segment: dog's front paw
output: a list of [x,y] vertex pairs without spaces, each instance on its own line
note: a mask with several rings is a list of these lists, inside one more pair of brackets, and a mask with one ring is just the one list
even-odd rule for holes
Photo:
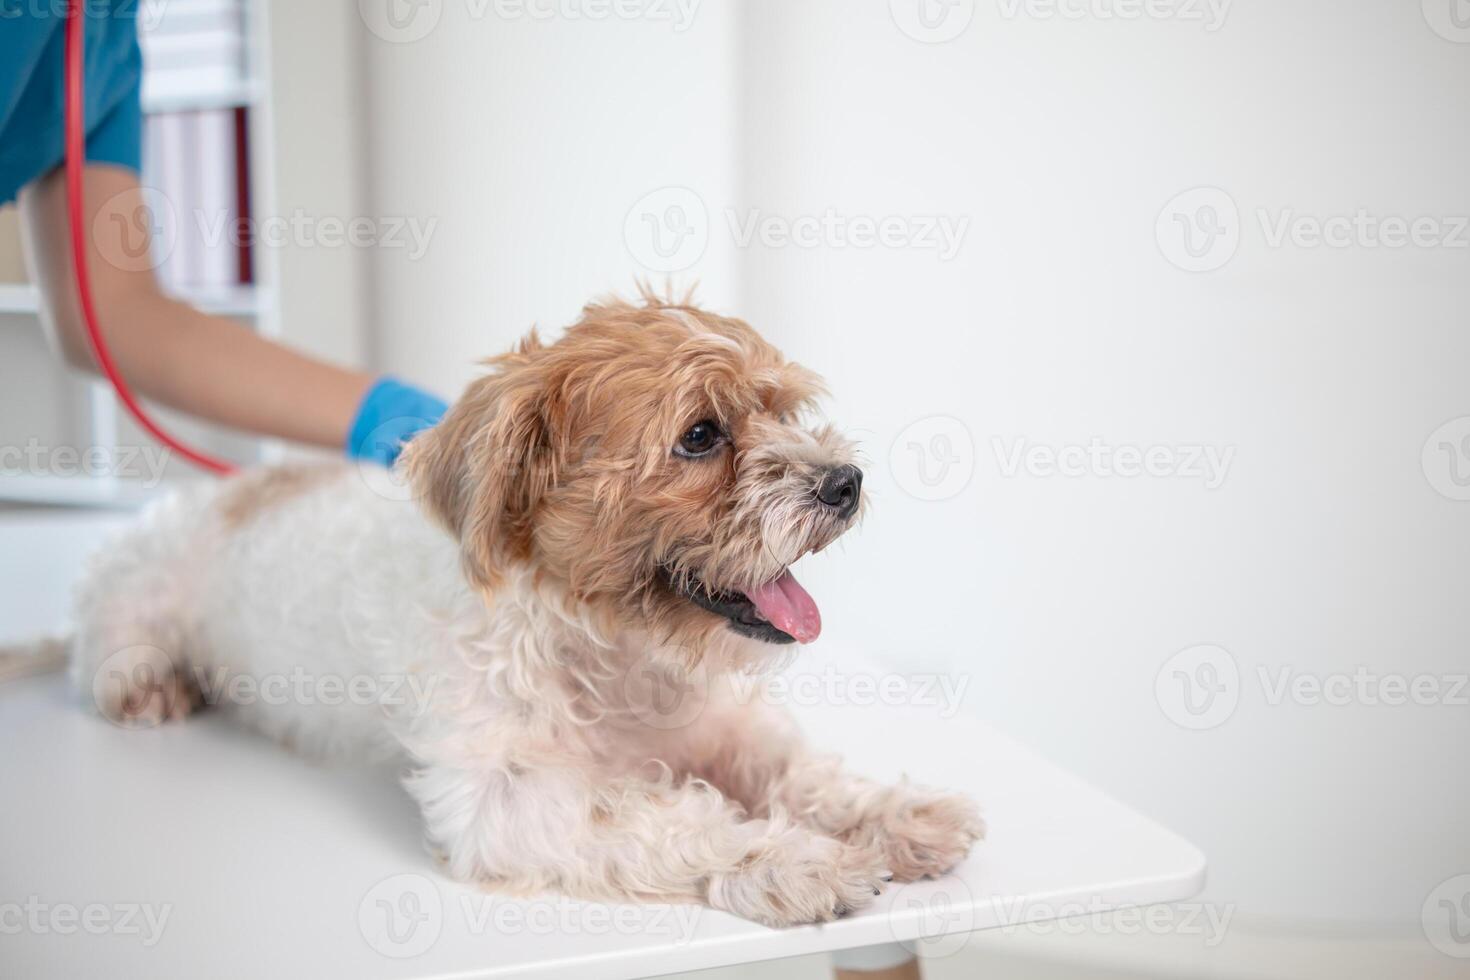
[[880,849],[846,844],[831,838],[812,835],[795,840],[785,839],[750,855],[741,870],[711,877],[709,899],[711,906],[775,927],[828,921],[869,904],[892,877]]
[[984,837],[986,828],[976,804],[967,797],[957,794],[902,787],[894,789],[894,798],[880,813],[847,836],[852,842],[880,848],[895,880],[903,882],[948,873],[967,855],[974,843]]

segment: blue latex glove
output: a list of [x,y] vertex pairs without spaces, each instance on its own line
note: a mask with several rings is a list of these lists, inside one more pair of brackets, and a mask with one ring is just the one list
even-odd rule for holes
[[373,461],[391,467],[406,442],[416,433],[435,424],[447,410],[447,405],[437,397],[390,377],[383,377],[372,386],[364,397],[351,427],[345,448],[349,458]]

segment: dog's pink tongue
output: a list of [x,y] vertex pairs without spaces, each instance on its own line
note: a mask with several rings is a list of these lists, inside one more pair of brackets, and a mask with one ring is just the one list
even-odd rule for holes
[[788,571],[770,582],[746,593],[763,617],[776,627],[803,643],[809,643],[819,636],[821,629],[820,613],[813,599]]

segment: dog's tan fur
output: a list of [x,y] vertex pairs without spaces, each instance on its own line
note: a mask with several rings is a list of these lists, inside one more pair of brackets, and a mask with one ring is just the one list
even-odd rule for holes
[[[654,576],[660,565],[694,575],[713,588],[739,589],[771,579],[805,551],[822,548],[847,527],[804,505],[821,470],[851,450],[830,426],[808,431],[797,420],[823,388],[817,376],[790,362],[745,323],[685,305],[667,305],[650,296],[644,306],[615,301],[592,305],[556,345],[544,346],[534,332],[515,351],[489,361],[494,372],[473,384],[440,425],[412,442],[404,453],[407,472],[432,513],[463,542],[465,575],[480,588],[493,588],[507,563],[528,561],[567,584],[572,600],[604,615],[607,628],[630,623],[698,652],[723,624],[664,589]],[[691,424],[712,417],[730,436],[731,446],[711,460],[692,464],[671,457],[669,448]],[[773,549],[771,530],[779,510],[787,526]]]
[[[375,495],[351,468],[264,471],[167,503],[101,558],[82,594],[75,672],[110,717],[156,719],[184,714],[196,698],[187,678],[215,671],[260,680],[299,671],[357,679],[385,676],[434,682],[422,703],[381,700],[365,705],[235,700],[230,705],[245,722],[307,752],[347,745],[406,754],[412,768],[405,784],[421,808],[429,837],[453,876],[520,892],[553,889],[584,897],[701,902],[773,925],[822,921],[869,902],[885,883],[946,872],[984,831],[973,803],[958,795],[865,780],[804,746],[792,718],[759,696],[738,696],[733,676],[783,663],[781,651],[699,604],[699,590],[750,593],[846,531],[862,511],[821,504],[816,493],[823,476],[851,466],[855,448],[832,428],[809,419],[820,383],[740,321],[646,295],[642,303],[598,302],[553,345],[531,336],[475,383],[439,425],[412,440],[401,463],[423,509]],[[673,451],[691,425],[709,418],[724,432],[716,450],[693,460]],[[676,703],[696,690],[695,710],[670,722],[648,703]]]
[[222,523],[231,531],[238,532],[255,520],[275,508],[335,478],[341,472],[340,464],[314,463],[299,463],[250,471],[229,482],[216,503]]

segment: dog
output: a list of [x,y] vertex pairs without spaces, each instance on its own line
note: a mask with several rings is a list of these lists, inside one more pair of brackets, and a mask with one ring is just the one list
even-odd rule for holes
[[[552,890],[587,899],[701,903],[772,926],[819,922],[868,905],[887,883],[947,873],[985,832],[975,804],[961,795],[865,780],[804,745],[790,716],[761,697],[739,697],[733,679],[784,663],[782,652],[819,636],[820,612],[789,566],[837,539],[862,516],[864,501],[854,445],[813,415],[820,379],[784,357],[744,322],[645,291],[640,301],[599,300],[551,345],[531,334],[490,366],[439,423],[409,440],[394,471],[401,483],[369,480],[353,465],[298,465],[253,470],[164,500],[95,560],[79,592],[72,676],[107,718],[133,726],[182,717],[206,701],[308,756],[365,754],[407,759],[406,789],[421,809],[429,844],[454,878],[519,894]],[[667,712],[698,681],[694,712]]]

